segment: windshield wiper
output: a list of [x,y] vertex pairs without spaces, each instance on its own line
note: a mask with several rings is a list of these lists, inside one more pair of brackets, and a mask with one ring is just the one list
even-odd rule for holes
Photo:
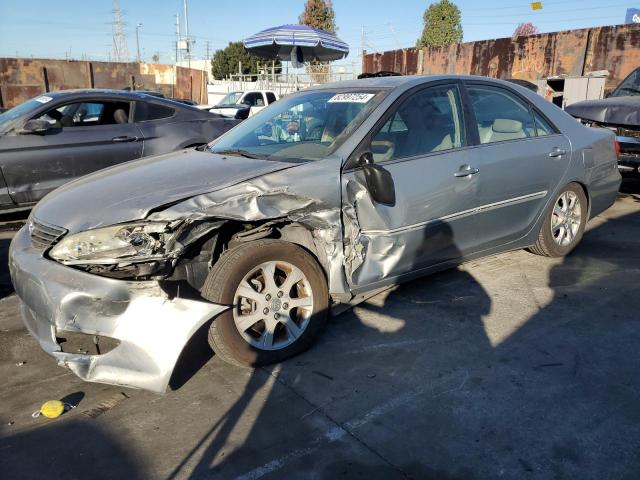
[[213,153],[224,155],[236,155],[252,159],[265,159],[265,157],[256,155],[249,152],[245,150],[239,149],[225,149],[227,150],[213,151]]

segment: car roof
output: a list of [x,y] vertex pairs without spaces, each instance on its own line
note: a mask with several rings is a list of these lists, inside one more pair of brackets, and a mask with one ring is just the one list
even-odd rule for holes
[[67,96],[77,97],[92,96],[111,96],[128,100],[142,99],[149,100],[166,100],[165,98],[152,95],[143,92],[112,89],[99,89],[72,89],[55,91],[43,93],[43,95],[49,96],[55,99],[58,99]]
[[481,76],[457,75],[406,75],[404,76],[397,76],[377,77],[328,83],[322,85],[311,87],[306,90],[317,89],[356,88],[385,88],[392,89],[400,87],[404,87],[408,88],[415,85],[445,80],[478,80],[492,82],[498,84],[505,84],[504,80]]

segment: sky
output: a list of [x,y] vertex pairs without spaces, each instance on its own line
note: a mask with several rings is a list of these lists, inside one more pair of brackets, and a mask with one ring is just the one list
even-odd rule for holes
[[[0,0],[0,57],[65,58],[107,60],[111,47],[112,0],[63,0],[53,3],[49,0]],[[470,41],[511,36],[518,23],[531,21],[543,32],[623,23],[627,7],[640,7],[640,0],[542,0],[543,10],[533,11],[528,0],[453,0],[461,10],[464,41]],[[358,62],[362,43],[368,51],[382,51],[414,46],[423,26],[422,16],[430,1],[422,0],[333,0],[339,37],[350,45],[350,55],[343,63]],[[208,44],[211,52],[223,48],[231,41],[237,41],[268,27],[297,22],[305,0],[189,0],[189,31],[195,40],[194,57],[205,58]],[[128,48],[133,61],[136,53],[135,25],[140,23],[140,46],[143,60],[150,61],[153,54],[158,53],[163,64],[174,62],[175,14],[180,14],[182,25],[182,0],[119,0],[125,22]]]

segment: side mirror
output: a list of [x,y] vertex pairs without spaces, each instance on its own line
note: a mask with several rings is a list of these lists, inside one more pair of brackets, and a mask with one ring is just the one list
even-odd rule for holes
[[373,154],[370,152],[364,152],[359,159],[359,163],[362,167],[364,172],[365,178],[369,192],[373,200],[378,203],[390,206],[394,206],[396,201],[394,181],[389,171],[385,169],[381,166],[374,163]]
[[26,122],[21,130],[18,131],[19,134],[37,134],[44,133],[52,128],[51,124],[45,120],[33,119]]
[[250,113],[250,107],[244,104],[239,104],[236,112],[234,116],[235,120],[236,119],[244,120],[248,118]]

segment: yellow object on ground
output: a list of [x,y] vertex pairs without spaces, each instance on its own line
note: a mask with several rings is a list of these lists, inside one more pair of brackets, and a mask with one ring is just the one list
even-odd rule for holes
[[60,416],[64,412],[65,408],[64,403],[58,400],[51,400],[46,402],[42,405],[40,409],[40,413],[44,416],[48,418],[56,418]]

